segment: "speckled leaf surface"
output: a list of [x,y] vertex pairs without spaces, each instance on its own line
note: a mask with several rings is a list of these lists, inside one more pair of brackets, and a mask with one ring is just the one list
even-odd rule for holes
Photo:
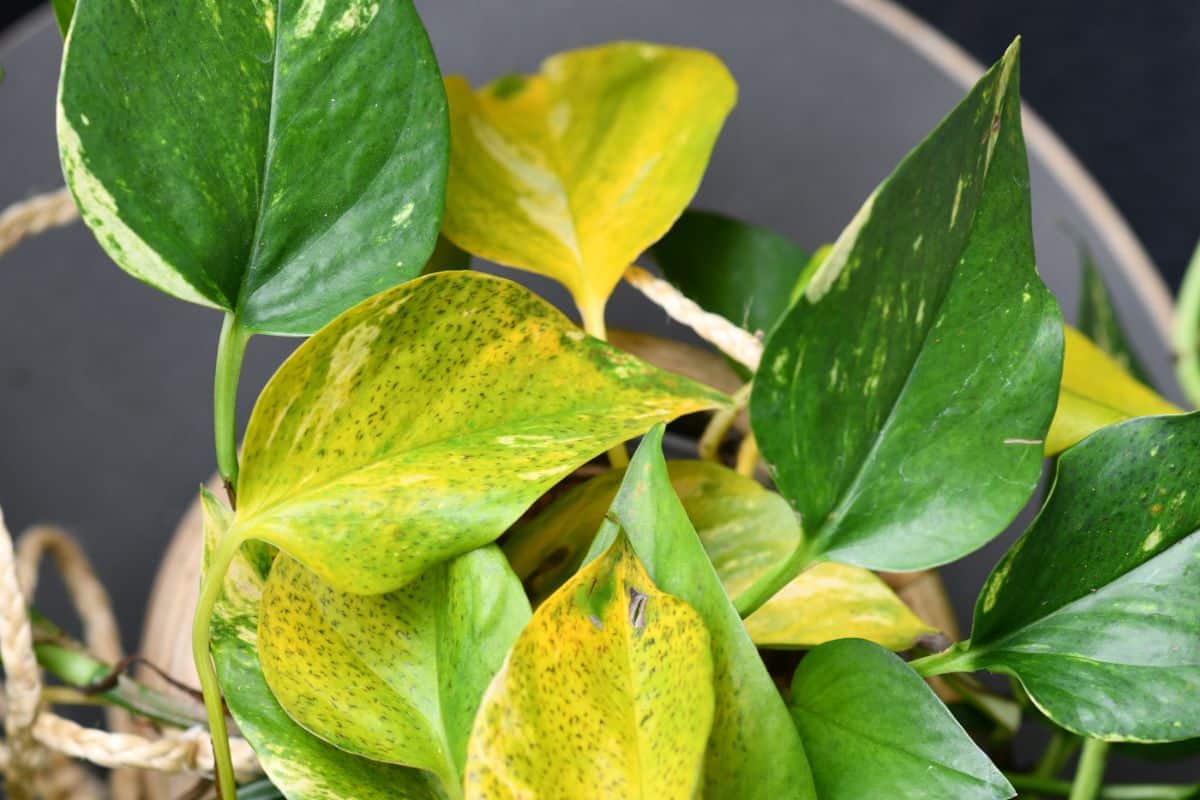
[[365,301],[321,330],[286,361],[261,394],[246,431],[234,534],[276,543],[341,592],[378,593],[395,590],[432,566],[494,540],[545,490],[594,456],[664,420],[728,402],[720,393],[657,369],[584,334],[551,306],[515,283],[479,273],[449,271],[422,277]]
[[[700,461],[669,461],[666,465],[672,486],[729,596],[735,597],[794,551],[801,541],[800,528],[787,502],[755,481],[718,464]],[[897,651],[911,647],[919,636],[931,631],[876,574],[862,568],[825,562],[805,570],[743,623],[758,646],[792,648],[813,646],[837,638],[853,637],[869,639]],[[572,488],[539,513],[516,524],[503,546],[533,599],[545,598],[576,570],[614,500],[623,477],[623,471],[609,471]]]
[[[699,613],[707,627],[711,641],[716,709],[704,767],[704,796],[717,797],[812,800],[816,797],[803,744],[790,722],[784,702],[724,590],[673,487],[661,447],[664,427],[660,425],[651,430],[643,439],[630,464],[608,517],[616,520],[657,586],[683,599]],[[617,535],[611,522],[600,531],[587,555],[592,566]]]
[[434,244],[443,205],[448,155],[448,126],[445,96],[433,51],[410,0],[242,0],[238,2],[136,3],[125,0],[89,0],[78,8],[65,49],[58,106],[58,137],[63,170],[84,218],[108,254],[128,273],[178,298],[235,311],[244,329],[268,333],[309,334],[354,303],[420,273]]
[[375,760],[423,768],[441,777],[446,795],[459,797],[468,736],[480,699],[530,615],[529,603],[502,553],[490,545],[434,567],[396,592],[379,595],[349,594],[333,590],[293,558],[279,557],[264,589],[259,617],[258,646],[264,674],[277,700],[300,725],[338,748]]
[[872,568],[905,571],[947,563],[972,551],[1002,531],[1031,495],[1040,474],[1043,440],[1053,412],[1060,368],[1061,322],[1057,306],[1036,273],[1031,234],[1027,166],[1020,125],[1018,49],[1015,44],[970,93],[873,193],[830,251],[800,297],[768,337],[750,403],[752,426],[781,491],[802,516],[813,556]]
[[1047,455],[1054,455],[1073,445],[1100,428],[1138,416],[1181,413],[1179,409],[1133,377],[1112,357],[1076,329],[1066,326],[1064,332],[1064,362],[1058,404],[1052,424],[1046,438],[1045,451]]
[[1081,280],[1078,325],[1079,330],[1090,339],[1128,373],[1144,384],[1150,385],[1148,374],[1138,358],[1121,323],[1102,274],[1091,253],[1085,246],[1081,254]]
[[1131,420],[1096,433],[1060,456],[1055,487],[1036,521],[994,569],[979,596],[969,648],[954,660],[957,667],[983,668],[1017,675],[1040,710],[1061,726],[1093,737],[1150,741],[1178,740],[1200,735],[1200,474],[1200,414]]
[[998,800],[1015,796],[1015,791],[924,681],[897,656],[864,640],[848,639],[826,644],[809,653],[797,668],[792,685],[792,715],[807,745],[819,796],[824,800],[863,800],[867,798],[904,798],[908,800]]
[[635,42],[620,42],[551,55],[536,75],[503,77],[475,91],[459,76],[446,81],[453,131],[444,233],[473,255],[552,277],[567,286],[586,318],[602,317],[604,304],[626,267],[644,250],[666,232],[695,193],[723,121],[735,102],[737,86],[721,61],[707,52]]
[[[254,749],[266,774],[288,800],[439,800],[442,796],[426,772],[372,761],[343,752],[317,738],[293,722],[274,697],[265,680],[257,652],[257,634],[260,599],[271,567],[271,553],[258,544],[245,544],[225,576],[223,592],[214,609],[212,651],[226,703],[241,732]],[[214,496],[202,489],[206,546],[206,555],[224,535],[233,516]]]
[[682,215],[667,234],[652,249],[652,256],[668,280],[687,296],[707,311],[719,314],[740,327],[755,333],[767,334],[787,308],[798,284],[802,283],[811,257],[790,240],[768,229],[713,212],[690,210]]
[[534,613],[484,697],[469,740],[465,787],[467,798],[641,798],[648,800],[683,800],[699,795],[706,742],[713,719],[713,668],[708,635],[701,617],[686,603],[657,589],[622,536],[606,553],[577,574]]

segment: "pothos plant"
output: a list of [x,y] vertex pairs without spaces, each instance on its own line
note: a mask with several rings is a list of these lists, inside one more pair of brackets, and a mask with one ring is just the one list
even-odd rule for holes
[[[872,194],[834,242],[810,255],[776,233],[718,214],[687,210],[737,91],[732,76],[712,53],[625,41],[553,55],[536,74],[503,76],[479,88],[441,73],[416,11],[408,0],[172,3],[86,0],[58,5],[67,34],[57,109],[62,168],[87,225],[120,268],[169,294],[222,311],[213,397],[216,456],[226,498],[202,491],[207,555],[193,632],[222,797],[238,794],[228,751],[226,709],[285,798],[497,797],[1006,798],[1016,789],[1097,798],[1109,742],[1180,742],[1200,736],[1200,421],[1138,382],[1101,282],[1089,271],[1082,331],[1067,327],[1035,268],[1015,45]],[[658,368],[606,342],[605,305],[626,269],[646,251],[676,289],[716,320],[759,336],[734,396]],[[981,587],[970,638],[937,651],[933,632],[876,574],[947,565],[995,538],[1033,498],[1048,457],[1055,475],[1038,516]],[[261,392],[239,446],[234,400],[243,352],[252,334],[308,336]],[[750,416],[735,471],[709,446],[704,460],[664,460],[664,422],[713,411],[710,444],[742,409]],[[991,761],[1023,715],[1057,732],[1034,773],[1004,773]],[[470,255],[553,278],[570,290],[583,328],[519,284],[468,269]],[[1012,698],[986,690],[968,674],[986,671],[1011,678]],[[1080,741],[1083,754],[1072,784],[1058,778]],[[925,679],[958,696],[952,712]],[[1193,787],[1160,787],[1164,797],[1184,797]],[[642,437],[631,462],[624,443]]]

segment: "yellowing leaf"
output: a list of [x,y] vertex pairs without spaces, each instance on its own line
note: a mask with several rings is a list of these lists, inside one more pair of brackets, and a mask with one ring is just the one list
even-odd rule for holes
[[1045,451],[1048,456],[1057,454],[1101,428],[1133,417],[1153,415],[1183,413],[1180,409],[1134,378],[1113,359],[1079,331],[1070,326],[1064,326],[1065,343],[1063,372],[1057,409],[1045,443]]
[[714,707],[713,670],[709,636],[699,615],[686,603],[656,589],[622,535],[610,548],[566,583],[536,611],[485,695],[469,739],[465,786],[467,798],[607,798],[684,799],[697,797]]
[[645,249],[664,235],[694,195],[722,123],[736,100],[736,84],[720,60],[708,52],[633,42],[621,42],[562,53],[546,59],[537,75],[503,77],[475,92],[462,77],[446,79],[451,119],[451,159],[443,231],[454,243],[478,257],[552,277],[569,288],[591,332],[603,331],[603,307],[625,268]]
[[726,403],[724,396],[685,379],[665,373],[582,333],[553,307],[513,282],[477,273],[437,272],[380,294],[345,313],[300,347],[277,372],[259,398],[246,432],[233,537],[268,541],[283,549],[340,592],[379,593],[395,590],[433,566],[496,539],[543,492],[582,463],[665,419]]
[[[744,622],[754,642],[761,646],[808,648],[838,638],[864,638],[895,650],[907,649],[932,628],[909,609],[883,581],[867,569],[825,562],[805,571]],[[786,500],[752,480],[718,464],[700,461],[672,461],[667,464],[671,483],[730,597],[735,597],[790,554],[801,543],[801,530]],[[546,596],[577,568],[616,495],[624,473],[615,470],[596,477],[568,491],[540,513],[516,525],[503,548],[534,599]]]

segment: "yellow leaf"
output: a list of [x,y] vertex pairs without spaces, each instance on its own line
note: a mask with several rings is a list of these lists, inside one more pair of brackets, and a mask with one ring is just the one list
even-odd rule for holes
[[603,333],[603,307],[625,268],[650,245],[665,234],[695,193],[721,126],[736,99],[736,84],[720,60],[708,52],[633,42],[620,42],[562,53],[546,59],[537,75],[503,77],[474,92],[462,77],[446,78],[452,130],[451,157],[443,231],[456,245],[477,256],[554,278],[569,288],[591,333]]
[[644,798],[652,800],[695,798],[700,785],[706,745],[714,713],[713,667],[708,633],[699,615],[685,602],[659,591],[650,580],[622,534],[607,552],[584,568],[538,608],[487,691],[475,720],[468,745],[465,788],[467,798]]
[[1064,364],[1058,406],[1045,442],[1046,456],[1055,455],[1076,443],[1100,428],[1138,416],[1183,413],[1180,409],[1134,378],[1113,359],[1079,331],[1070,326],[1064,326],[1065,334]]

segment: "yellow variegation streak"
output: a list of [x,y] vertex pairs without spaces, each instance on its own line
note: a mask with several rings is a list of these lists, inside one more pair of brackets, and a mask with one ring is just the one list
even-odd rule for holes
[[1079,331],[1070,326],[1064,326],[1065,336],[1064,364],[1058,406],[1045,442],[1046,456],[1055,455],[1076,443],[1100,428],[1139,416],[1183,413],[1180,409],[1134,378],[1117,362]]
[[468,746],[465,786],[467,798],[514,798],[683,800],[697,796],[714,707],[713,670],[708,633],[700,616],[686,603],[656,589],[622,535],[612,547],[562,586],[535,613],[488,690],[477,715]]
[[633,42],[621,42],[562,53],[546,59],[537,75],[503,77],[474,92],[461,76],[445,79],[451,118],[451,157],[443,231],[455,244],[474,255],[557,279],[570,290],[590,332],[603,331],[603,307],[627,265],[668,230],[696,192],[722,123],[736,101],[736,85],[722,61],[708,52]]

